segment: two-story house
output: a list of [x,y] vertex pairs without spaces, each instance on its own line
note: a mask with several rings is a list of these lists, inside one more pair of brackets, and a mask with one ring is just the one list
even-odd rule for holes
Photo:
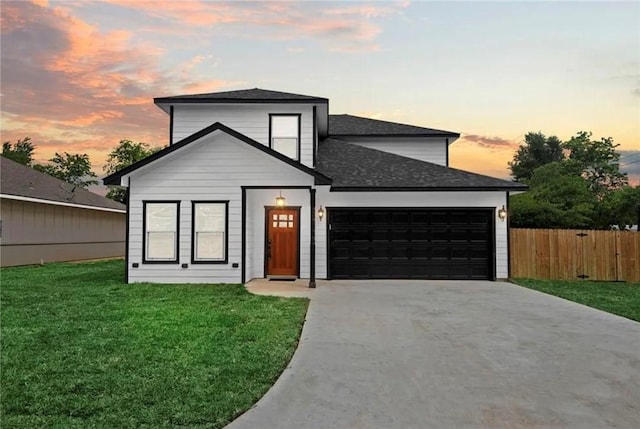
[[521,184],[449,168],[449,146],[459,137],[458,133],[345,115],[329,115],[329,99],[257,89],[157,98],[154,103],[169,115],[169,147],[104,179],[104,183],[128,188],[127,282],[219,283],[242,283],[255,278],[303,278],[313,287],[316,278],[337,279],[403,278],[412,279],[495,279],[508,277],[508,224],[505,220],[509,194],[526,190]]

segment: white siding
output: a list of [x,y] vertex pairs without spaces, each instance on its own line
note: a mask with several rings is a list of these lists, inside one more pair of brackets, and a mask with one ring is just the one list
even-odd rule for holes
[[[251,275],[247,275],[247,279],[264,277],[265,221],[265,206],[273,206],[275,198],[278,194],[278,189],[271,190],[247,190],[247,198],[248,206],[252,209],[247,211],[247,224],[251,223],[253,239],[251,245],[247,245],[247,255],[252,254],[252,265],[247,264],[251,270]],[[282,194],[286,199],[287,206],[300,207],[300,241],[299,245],[300,251],[300,278],[309,278],[310,272],[310,224],[309,215],[310,191],[306,189],[283,189]]]
[[[217,131],[136,172],[131,175],[130,216],[129,282],[190,283],[216,283],[220,282],[237,283],[241,282],[241,269],[246,269],[247,279],[253,277],[254,265],[259,264],[249,250],[255,247],[253,225],[248,226],[247,255],[247,266],[243,268],[241,258],[241,186],[273,186],[277,189],[264,191],[271,198],[276,197],[278,186],[313,185],[313,177],[221,132]],[[191,200],[229,200],[229,243],[227,264],[191,264]],[[179,247],[179,264],[142,264],[142,203],[146,200],[180,200]],[[265,212],[254,205],[248,205],[247,214]],[[241,268],[232,268],[232,263],[238,263]],[[132,263],[139,263],[139,268],[132,268]],[[188,268],[181,268],[182,263],[189,264]],[[247,224],[251,223],[252,218],[247,216]]]
[[218,122],[265,145],[269,146],[269,113],[284,113],[301,114],[301,150],[300,159],[302,163],[308,166],[312,166],[313,158],[313,118],[312,105],[302,104],[226,104],[210,105],[206,104],[194,105],[179,105],[174,105],[172,144],[179,141],[204,128]]
[[387,152],[403,156],[446,166],[447,164],[447,144],[445,138],[371,138],[367,139],[361,138],[350,138],[346,139],[342,138],[347,142],[369,148]]
[[[474,207],[495,208],[496,210],[506,204],[506,192],[374,192],[364,192],[360,193],[348,192],[328,192],[328,186],[318,187],[317,200],[318,207],[322,205],[329,208],[336,207],[443,207],[451,208],[458,207]],[[496,243],[496,278],[508,278],[507,222],[498,219],[496,214],[495,219]],[[318,278],[327,278],[327,229],[326,218],[316,224],[316,272]]]

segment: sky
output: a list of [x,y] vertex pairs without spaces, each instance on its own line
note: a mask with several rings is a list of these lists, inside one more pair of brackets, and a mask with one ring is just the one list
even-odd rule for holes
[[107,154],[124,138],[163,147],[168,144],[169,116],[153,104],[153,97],[242,89],[255,87],[329,98],[330,114],[344,113],[459,132],[462,137],[450,147],[450,166],[502,178],[509,178],[508,164],[527,132],[539,132],[566,140],[579,131],[593,131],[593,138],[612,137],[621,153],[622,170],[629,172],[631,184],[640,185],[640,2],[547,2],[533,1],[457,2],[402,1],[384,2],[246,2],[110,0],[96,1],[0,1],[0,101],[2,142],[30,136],[37,147],[35,158],[42,163],[58,152],[88,153],[96,173],[102,177]]

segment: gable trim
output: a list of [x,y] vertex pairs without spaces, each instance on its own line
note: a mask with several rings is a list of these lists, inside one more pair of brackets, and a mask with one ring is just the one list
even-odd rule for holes
[[120,185],[120,180],[123,176],[131,173],[142,167],[147,165],[183,147],[208,135],[216,131],[221,131],[257,149],[306,173],[315,178],[315,184],[330,184],[332,179],[315,170],[295,161],[280,153],[220,123],[221,122],[217,122],[189,136],[174,144],[168,146],[158,152],[147,157],[104,178],[102,182],[106,185]]

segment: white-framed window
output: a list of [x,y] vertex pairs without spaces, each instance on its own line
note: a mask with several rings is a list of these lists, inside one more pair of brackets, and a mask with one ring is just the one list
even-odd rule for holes
[[228,201],[192,201],[192,263],[227,263],[228,241]]
[[178,263],[178,247],[179,201],[147,201],[143,203],[143,212],[144,220],[143,224],[144,254],[143,262],[148,263]]
[[294,160],[299,160],[300,142],[300,126],[301,114],[270,114],[270,134],[269,143],[271,148]]

